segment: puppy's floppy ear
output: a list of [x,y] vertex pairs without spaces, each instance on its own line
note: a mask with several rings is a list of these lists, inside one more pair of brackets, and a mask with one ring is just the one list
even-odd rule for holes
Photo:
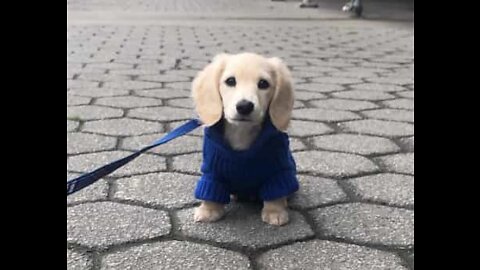
[[291,117],[294,103],[294,96],[290,71],[280,58],[275,57],[268,60],[274,67],[276,75],[275,91],[269,108],[269,113],[273,124],[278,130],[282,131],[286,131],[290,122]]
[[212,62],[208,65],[200,72],[197,75],[192,84],[192,96],[195,104],[195,108],[202,122],[208,126],[212,126],[222,118],[223,110],[222,102],[219,90],[220,82],[220,77],[224,69],[226,61],[229,56],[228,54],[220,54],[215,56]]

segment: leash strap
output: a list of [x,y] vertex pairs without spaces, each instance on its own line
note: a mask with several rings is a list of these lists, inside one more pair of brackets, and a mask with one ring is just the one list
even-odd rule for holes
[[67,196],[76,192],[94,183],[105,176],[110,174],[133,160],[139,156],[143,153],[154,148],[158,146],[166,143],[174,139],[182,136],[190,132],[195,129],[201,125],[200,121],[198,119],[194,119],[189,121],[167,134],[163,137],[154,142],[150,145],[145,147],[138,151],[128,156],[115,161],[108,164],[93,171],[80,176],[67,182]]

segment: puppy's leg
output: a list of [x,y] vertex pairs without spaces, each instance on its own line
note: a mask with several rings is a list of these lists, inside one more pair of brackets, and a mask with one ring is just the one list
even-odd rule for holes
[[286,197],[284,197],[279,199],[271,201],[264,201],[264,207],[262,210],[262,220],[267,223],[271,225],[275,225],[280,226],[286,224],[289,220],[287,209],[287,201]]
[[201,205],[195,209],[194,217],[194,221],[197,222],[213,222],[219,220],[224,214],[224,205],[218,203],[206,201],[202,201]]

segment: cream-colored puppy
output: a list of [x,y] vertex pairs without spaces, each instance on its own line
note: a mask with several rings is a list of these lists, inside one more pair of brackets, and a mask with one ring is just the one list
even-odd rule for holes
[[[243,53],[234,55],[224,54],[217,55],[212,62],[204,70],[199,73],[193,82],[192,93],[196,110],[203,123],[207,126],[212,126],[223,118],[225,122],[224,136],[226,140],[234,150],[247,150],[255,140],[261,129],[265,116],[269,114],[273,125],[280,131],[285,131],[290,121],[294,100],[293,91],[290,72],[284,63],[278,58],[268,58],[252,53]],[[265,201],[262,213],[262,221],[274,225],[282,225],[288,223],[287,201],[285,197],[274,201]],[[224,213],[224,205],[212,202],[203,201],[200,206],[196,209],[194,217],[195,221],[206,222],[212,222],[221,218]]]

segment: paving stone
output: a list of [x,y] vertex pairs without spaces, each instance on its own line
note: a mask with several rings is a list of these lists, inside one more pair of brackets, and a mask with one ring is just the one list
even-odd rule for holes
[[129,111],[128,116],[145,119],[159,121],[168,121],[185,120],[189,120],[195,117],[194,111],[190,109],[186,109],[167,107],[150,107],[148,108],[141,108],[133,109]]
[[162,84],[160,83],[154,82],[134,81],[115,81],[111,82],[105,82],[104,87],[108,88],[112,88],[126,90],[140,90],[144,89],[161,88]]
[[360,116],[352,112],[335,110],[319,109],[307,108],[309,109],[298,109],[294,110],[292,114],[292,118],[296,120],[308,120],[330,122],[345,121],[349,120],[360,119]]
[[319,240],[312,240],[312,241],[297,243],[268,251],[261,255],[257,260],[260,269],[270,269],[274,270],[281,269],[289,270],[298,269],[359,269],[380,270],[388,269],[395,270],[405,270],[409,269],[402,265],[402,261],[397,255],[383,251],[355,245]]
[[87,256],[87,255],[74,251],[67,249],[67,270],[88,270],[92,269],[93,265],[92,259]]
[[189,77],[185,76],[169,74],[157,74],[155,75],[143,75],[139,76],[137,80],[142,81],[165,82],[190,82],[192,81]]
[[136,68],[138,69],[128,69],[110,70],[109,72],[110,74],[127,75],[133,76],[148,75],[152,75],[159,74],[161,70],[149,69],[140,69]]
[[394,96],[385,92],[376,91],[360,90],[352,90],[350,91],[337,92],[333,93],[332,92],[332,96],[339,98],[349,99],[360,100],[371,100],[369,101],[383,100],[395,98]]
[[121,96],[125,96],[129,94],[129,91],[125,90],[107,88],[101,87],[103,88],[73,88],[68,91],[69,94],[78,96],[93,97],[106,97]]
[[320,100],[309,102],[314,106],[320,108],[336,110],[357,111],[368,109],[371,109],[378,108],[378,106],[368,101],[359,101],[343,99],[328,99],[324,100]]
[[317,76],[319,77],[312,78],[311,81],[315,83],[334,84],[339,85],[352,84],[356,83],[360,83],[364,82],[360,79],[348,77],[339,77]]
[[350,87],[354,90],[361,90],[374,91],[389,92],[404,91],[407,89],[401,86],[390,84],[386,84],[368,83],[364,83],[362,84],[355,84]]
[[295,91],[295,98],[296,100],[307,101],[319,99],[325,99],[327,98],[324,94],[313,92]]
[[96,68],[112,70],[119,69],[126,69],[133,68],[133,66],[129,64],[115,63],[90,63],[85,66],[91,68]]
[[127,76],[115,74],[111,74],[91,73],[82,73],[78,76],[77,80],[90,81],[97,81],[101,82],[112,81],[126,81],[131,79]]
[[288,224],[278,227],[266,224],[261,219],[261,205],[240,204],[234,203],[227,211],[226,217],[214,223],[194,223],[193,216],[194,209],[181,210],[177,213],[179,220],[179,232],[183,235],[195,238],[219,243],[252,248],[260,248],[306,238],[312,236],[313,233],[304,219],[302,215],[295,211],[289,211],[290,220]]
[[414,91],[405,91],[403,92],[397,92],[396,94],[399,96],[410,99],[414,99]]
[[67,132],[71,132],[76,130],[78,128],[79,124],[77,121],[67,120]]
[[190,91],[174,89],[157,89],[153,90],[149,90],[135,91],[136,94],[140,96],[151,97],[162,98],[166,99],[171,98],[181,98],[183,97],[190,98],[191,94],[191,92]]
[[[201,152],[202,150],[203,141],[201,138],[190,136],[183,136],[150,151],[155,153],[167,155],[181,154],[195,152]],[[122,143],[122,148],[129,150],[137,150],[147,145],[164,136],[164,133],[158,133],[160,134],[137,136],[133,137],[125,138]]]
[[140,120],[123,118],[121,119],[116,119],[93,121],[85,123],[83,127],[83,131],[85,131],[115,136],[128,136],[139,135],[149,133],[157,133],[163,132],[163,128],[162,124]]
[[306,145],[301,141],[299,139],[293,138],[289,138],[290,146],[291,151],[298,151],[307,149]]
[[313,122],[297,120],[293,120],[290,122],[290,126],[288,130],[288,134],[291,136],[301,137],[326,134],[334,132],[333,129],[330,128],[326,125],[322,123]]
[[[106,181],[101,179],[91,185],[75,193],[71,194],[67,197],[67,204],[77,203],[81,202],[90,201],[103,200],[107,199],[109,186]],[[72,173],[67,172],[67,182],[72,179],[76,177],[80,176],[80,174]]]
[[389,76],[387,77],[375,77],[367,78],[366,80],[373,83],[391,84],[394,85],[404,85],[413,83],[413,77],[399,77]]
[[413,110],[414,108],[414,104],[413,100],[409,99],[394,99],[396,100],[383,101],[382,103],[386,105],[387,107],[392,108],[400,109]]
[[191,89],[192,83],[190,82],[167,82],[169,83],[165,83],[165,88],[168,88],[176,90],[183,90],[190,91]]
[[114,245],[130,242],[149,239],[166,235],[170,233],[171,226],[168,214],[162,211],[127,205],[110,202],[98,202],[96,203],[87,203],[71,207],[67,207],[67,242],[78,244],[91,248],[98,248],[102,249]]
[[[77,172],[89,172],[111,162],[131,154],[130,152],[122,151],[107,151],[109,152],[104,152],[76,155],[67,159],[67,170]],[[166,170],[166,162],[165,158],[159,156],[148,154],[143,154],[130,163],[109,175],[115,177],[128,176],[156,172]]]
[[193,153],[195,154],[191,154],[176,156],[173,159],[173,170],[179,172],[183,172],[195,174],[201,174],[200,170],[203,159],[202,154],[200,153]]
[[310,172],[325,175],[331,177],[339,177],[352,176],[363,173],[376,171],[379,169],[373,162],[366,158],[361,156],[349,154],[318,151],[306,151],[304,152],[298,152],[293,154],[297,164],[297,168],[299,172]]
[[414,116],[413,111],[404,110],[392,109],[380,109],[376,110],[369,110],[362,113],[370,118],[378,119],[395,121],[412,122],[414,121]]
[[152,269],[169,269],[173,270],[196,269],[210,269],[213,265],[215,269],[250,269],[250,261],[244,256],[235,252],[207,245],[189,242],[173,241],[165,241],[165,242],[146,244],[110,254],[106,255],[102,261],[102,270],[112,269]]
[[96,100],[95,104],[109,106],[113,107],[128,108],[142,107],[153,106],[160,106],[162,105],[162,101],[157,99],[137,97],[131,96],[127,96],[123,97],[110,97],[100,98]]
[[105,150],[110,150],[115,148],[116,144],[116,138],[90,134],[80,133],[67,133],[67,154],[77,154],[89,152],[93,152]]
[[357,133],[364,134],[384,136],[410,136],[414,134],[414,125],[408,123],[392,122],[377,120],[359,120],[357,121],[351,121],[339,124],[346,130]]
[[113,198],[130,201],[141,202],[153,206],[159,206],[169,208],[181,208],[189,205],[193,205],[196,201],[194,197],[194,190],[199,177],[186,175],[175,173],[157,173],[139,176],[135,176],[127,178],[123,178],[116,181],[116,191]]
[[395,152],[401,149],[391,141],[385,138],[368,136],[361,135],[345,134],[334,134],[332,135],[328,135],[316,137],[312,139],[314,145],[322,149],[343,152],[345,152],[363,155],[380,154]]
[[332,84],[312,83],[308,83],[306,84],[297,84],[295,85],[295,89],[307,91],[318,92],[330,92],[341,91],[345,90],[345,87],[338,84]]
[[192,98],[181,98],[179,99],[172,99],[167,102],[167,105],[170,106],[179,107],[183,108],[192,109],[194,108],[194,104]]
[[391,205],[414,207],[414,177],[410,176],[384,173],[385,174],[380,174],[356,178],[350,179],[346,181],[360,199],[365,201],[383,203]]
[[293,108],[296,109],[304,108],[306,107],[304,103],[297,100],[295,100],[294,103]]
[[399,154],[380,157],[377,159],[381,162],[386,166],[389,171],[408,174],[414,174],[414,153],[407,153],[403,154]]
[[98,87],[100,83],[98,82],[85,81],[73,80],[67,80],[67,89],[74,88],[94,88]]
[[391,246],[410,248],[414,246],[414,211],[384,206],[358,203],[342,204],[318,209],[310,211],[318,232],[327,237],[334,237],[344,239],[358,243],[365,243],[378,245]]
[[91,98],[85,97],[81,97],[70,95],[67,94],[67,106],[88,105],[91,101]]
[[87,106],[81,106],[67,107],[67,118],[71,118],[85,120],[92,120],[112,118],[120,117],[123,115],[123,111],[120,109],[109,108],[97,106],[89,105]]
[[347,200],[347,196],[340,187],[334,180],[324,178],[301,175],[297,175],[300,185],[300,190],[293,194],[289,201],[289,206],[295,209],[303,209],[324,206],[322,205],[335,203],[340,202]]
[[414,152],[414,137],[412,136],[413,137],[404,138],[400,140],[400,142],[404,147],[407,151],[412,152]]
[[412,269],[413,270],[414,268],[414,253],[413,253],[407,257],[408,262],[410,265]]
[[331,72],[330,71],[329,76],[335,78],[335,77],[346,78],[350,78],[361,79],[375,77],[379,76],[374,72],[369,70],[364,70],[362,71],[345,71]]

